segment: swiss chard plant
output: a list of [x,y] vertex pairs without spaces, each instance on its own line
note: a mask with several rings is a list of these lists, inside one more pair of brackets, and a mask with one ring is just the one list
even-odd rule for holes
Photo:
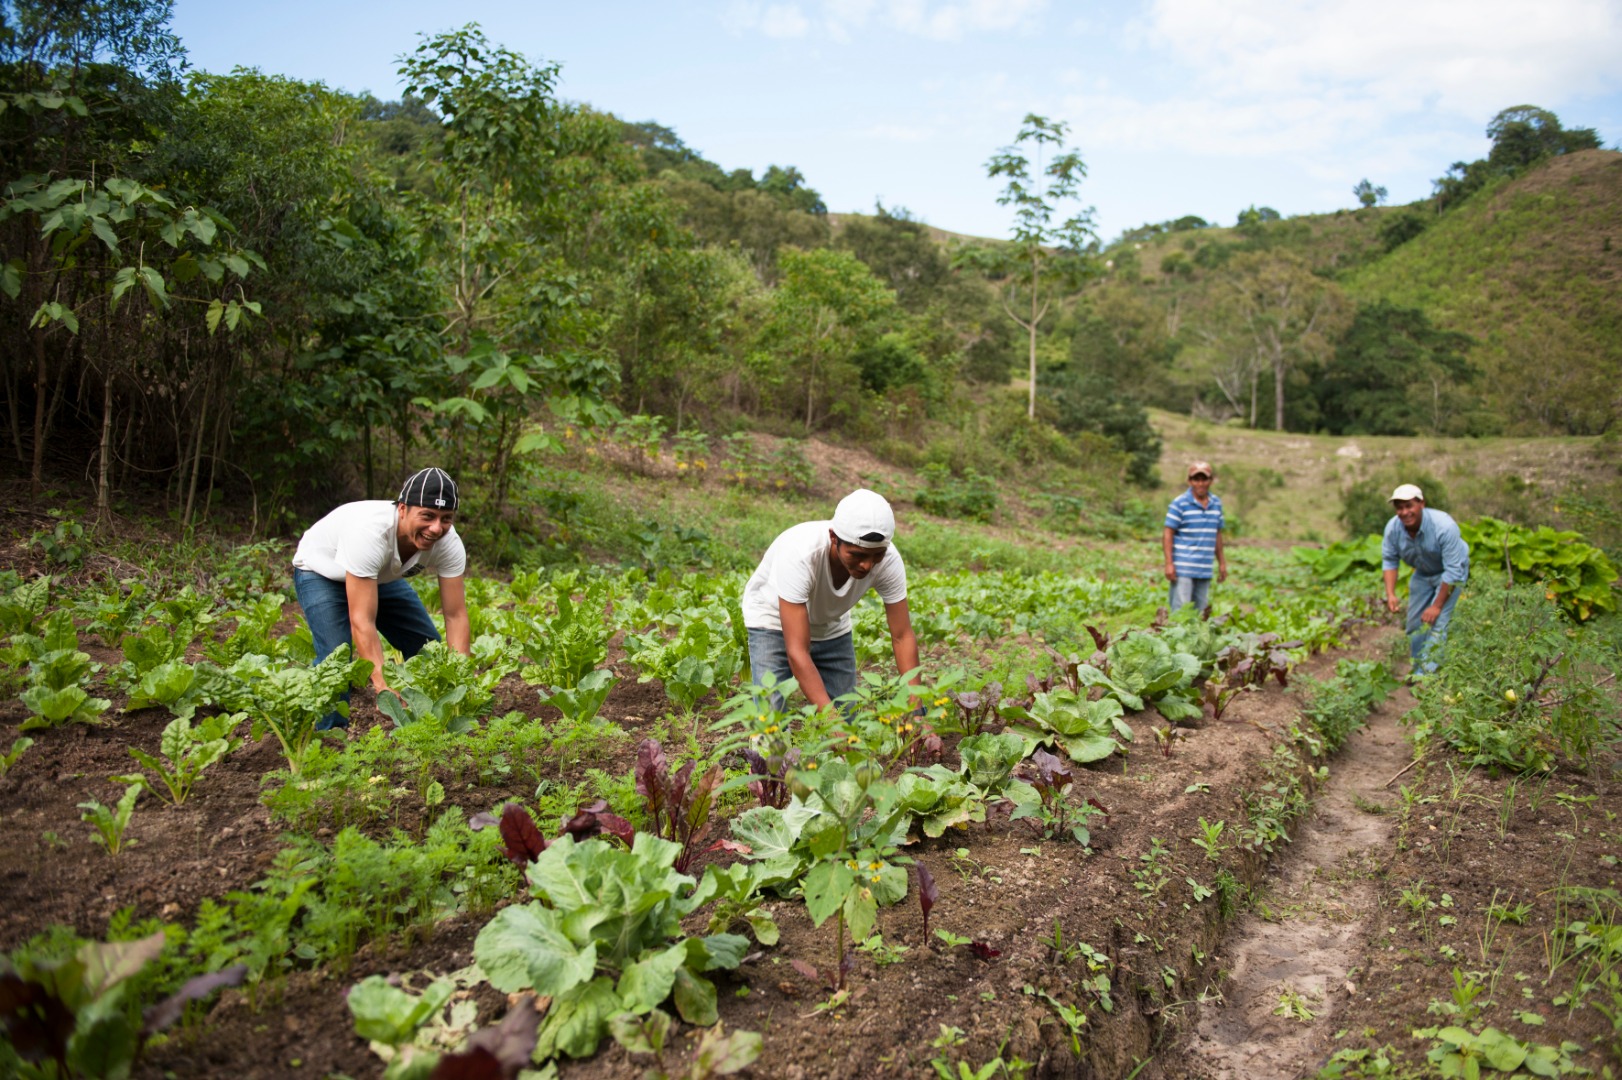
[[949,695],[957,711],[957,729],[967,736],[974,736],[986,731],[998,722],[998,708],[1002,695],[1002,685],[999,681],[987,682],[979,691],[965,691]]
[[640,833],[629,851],[595,838],[578,843],[567,835],[556,840],[531,863],[526,874],[536,901],[504,908],[478,935],[474,956],[495,988],[504,993],[534,992],[552,997],[552,1006],[541,1026],[533,1057],[541,1062],[562,1054],[578,1058],[594,1054],[614,1015],[626,1012],[643,1016],[671,999],[684,1021],[707,1026],[717,1021],[717,992],[707,973],[736,968],[748,947],[748,938],[724,932],[700,937],[686,937],[681,922],[703,902],[694,879],[674,869],[680,845]]
[[331,710],[347,716],[348,706],[341,698],[345,691],[364,682],[371,673],[371,661],[351,657],[349,646],[341,646],[315,667],[291,667],[272,670],[250,684],[248,690],[252,700],[252,737],[257,740],[267,731],[277,736],[291,773],[298,775],[316,737],[316,723]]
[[[197,780],[206,768],[233,752],[243,741],[231,732],[246,719],[246,714],[221,714],[205,718],[194,725],[190,719],[177,718],[166,726],[160,739],[159,757],[132,746],[128,751],[150,775],[118,779],[139,779],[148,784],[172,805],[179,806],[185,802]],[[153,780],[162,786],[151,785]]]
[[48,605],[52,579],[50,575],[41,575],[32,581],[13,585],[0,593],[0,631],[12,634],[31,632],[35,623],[44,613]]
[[694,778],[695,762],[690,760],[673,771],[658,740],[648,739],[639,744],[635,773],[637,794],[644,799],[644,809],[655,835],[678,844],[679,851],[675,864],[677,872],[685,873],[696,858],[709,831],[717,793],[724,772],[718,763]]
[[467,685],[456,685],[436,700],[414,686],[394,686],[391,692],[379,693],[376,708],[400,728],[422,723],[451,734],[463,734],[476,727],[476,717],[463,707],[467,692]]
[[577,684],[568,689],[556,686],[539,691],[541,702],[558,708],[565,718],[575,725],[589,724],[595,717],[618,680],[610,669],[598,669],[583,676]]
[[520,672],[526,682],[537,685],[573,687],[604,662],[613,628],[600,609],[607,600],[606,588],[593,583],[578,605],[569,593],[572,582],[560,581],[555,592],[555,615],[549,619],[530,620],[521,645],[524,654],[532,663]]
[[111,857],[116,858],[124,848],[135,845],[136,841],[126,836],[138,799],[146,787],[144,779],[138,777],[127,783],[126,790],[112,809],[94,800],[79,803],[78,807],[86,812],[80,817],[95,829],[93,839],[105,849]]
[[1108,814],[1102,804],[1090,798],[1078,807],[1070,802],[1068,793],[1073,784],[1074,774],[1070,767],[1053,754],[1038,748],[1021,770],[1021,774],[1038,796],[1037,800],[1017,803],[1009,820],[1026,820],[1046,839],[1071,839],[1084,846],[1090,844],[1090,832],[1085,822],[1094,814]]
[[199,681],[197,669],[183,660],[170,660],[162,663],[144,673],[130,689],[125,708],[126,712],[157,706],[166,707],[176,718],[190,720],[202,702],[202,685]]
[[19,698],[30,713],[21,726],[24,731],[52,728],[69,722],[96,723],[111,704],[109,700],[92,696],[89,691],[92,675],[101,668],[78,648],[78,637],[70,614],[65,610],[59,610],[45,620],[40,637],[21,632],[14,634],[9,652],[13,661],[25,661],[28,666],[27,685]]

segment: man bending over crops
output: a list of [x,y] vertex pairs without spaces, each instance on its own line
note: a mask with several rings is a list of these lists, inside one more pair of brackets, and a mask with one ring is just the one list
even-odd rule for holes
[[774,540],[746,585],[742,605],[754,683],[762,684],[768,671],[780,681],[793,677],[809,702],[818,708],[854,691],[857,672],[850,611],[870,586],[883,601],[897,668],[903,674],[919,669],[918,647],[910,620],[905,569],[900,554],[891,543],[896,523],[889,502],[873,491],[860,489],[844,497],[831,520],[811,521],[788,528]]
[[1414,675],[1433,674],[1441,661],[1447,630],[1457,598],[1469,575],[1469,547],[1461,537],[1457,522],[1447,513],[1426,507],[1420,487],[1404,483],[1394,490],[1390,500],[1396,513],[1383,532],[1382,565],[1388,611],[1396,613],[1400,606],[1396,592],[1399,564],[1404,562],[1414,568],[1410,579],[1406,629],[1409,636]]
[[1171,502],[1165,518],[1162,540],[1166,577],[1170,583],[1168,606],[1171,612],[1193,603],[1202,613],[1208,608],[1213,565],[1217,568],[1217,580],[1225,582],[1227,571],[1222,532],[1225,523],[1221,500],[1211,492],[1215,472],[1206,461],[1190,463],[1187,474],[1189,488]]
[[[470,652],[470,624],[464,595],[465,549],[453,526],[458,504],[457,486],[443,470],[430,467],[413,474],[404,484],[397,499],[357,501],[341,505],[308,529],[301,539],[293,561],[295,591],[311,631],[318,662],[343,644],[352,644],[355,656],[373,661],[371,684],[379,694],[386,689],[380,635],[409,659],[440,635],[422,602],[405,578],[428,571],[437,574],[449,647],[466,655]],[[347,724],[335,711],[318,722],[320,730]]]

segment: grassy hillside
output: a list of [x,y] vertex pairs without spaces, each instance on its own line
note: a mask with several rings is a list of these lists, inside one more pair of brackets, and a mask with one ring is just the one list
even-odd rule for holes
[[1472,355],[1488,376],[1490,395],[1510,430],[1535,431],[1557,425],[1596,428],[1619,411],[1622,370],[1622,153],[1594,150],[1555,159],[1531,173],[1478,194],[1411,242],[1351,273],[1344,281],[1349,293],[1360,300],[1382,299],[1425,310],[1438,325],[1470,334],[1480,342]]

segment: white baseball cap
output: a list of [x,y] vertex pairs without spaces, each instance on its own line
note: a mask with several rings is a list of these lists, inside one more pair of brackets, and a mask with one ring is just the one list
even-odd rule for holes
[[890,541],[895,531],[895,520],[892,508],[884,497],[868,489],[858,489],[841,500],[836,509],[830,526],[837,537],[847,543],[872,547],[882,546]]
[[1391,494],[1389,501],[1393,502],[1415,500],[1423,501],[1424,496],[1420,488],[1413,484],[1401,484]]

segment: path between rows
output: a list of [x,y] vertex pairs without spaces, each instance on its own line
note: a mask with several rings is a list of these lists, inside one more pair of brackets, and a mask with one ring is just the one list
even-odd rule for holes
[[[1331,1051],[1333,1032],[1356,1023],[1356,992],[1335,995],[1357,979],[1354,971],[1378,898],[1378,873],[1395,828],[1400,782],[1385,784],[1412,759],[1412,749],[1397,721],[1414,703],[1405,688],[1388,699],[1330,762],[1330,778],[1319,792],[1314,809],[1264,887],[1257,889],[1251,909],[1237,920],[1215,962],[1230,975],[1217,986],[1222,998],[1202,1006],[1197,1027],[1183,1044],[1185,1075],[1221,1080],[1283,1080],[1311,1074]],[[1285,1002],[1300,1006],[1290,1017]]]

